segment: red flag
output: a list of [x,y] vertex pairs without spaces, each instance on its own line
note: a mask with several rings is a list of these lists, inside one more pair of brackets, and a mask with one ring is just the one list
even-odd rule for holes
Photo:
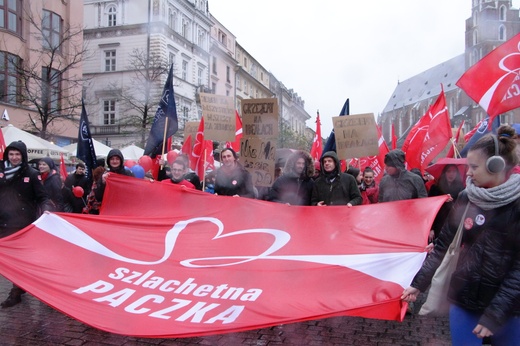
[[181,152],[189,157],[191,157],[191,153],[192,149],[191,144],[191,135],[189,135],[184,142],[182,148],[181,147]]
[[213,142],[210,140],[204,140],[203,147],[202,151],[198,159],[196,168],[194,171],[200,178],[204,177],[206,171],[211,169],[211,170],[215,168],[214,164],[213,149]]
[[408,168],[419,168],[422,172],[427,166],[445,147],[452,137],[452,131],[443,89],[441,84],[441,92],[435,103],[429,108],[427,112],[417,123],[411,130],[404,143],[402,149],[406,154],[406,160],[408,164]]
[[[0,273],[20,287],[51,306],[87,324],[112,333],[146,337],[187,337],[239,331],[342,315],[382,319],[403,320],[407,307],[400,298],[404,288],[408,286],[426,257],[424,250],[431,225],[439,208],[447,200],[444,196],[338,209],[290,206],[262,201],[213,195],[171,184],[159,184],[115,174],[108,178],[100,216],[65,213],[46,213],[36,222],[12,236],[0,239]],[[344,229],[354,229],[360,232],[337,232]],[[172,209],[170,201],[182,201]],[[338,218],[339,209],[344,217]]]
[[317,112],[316,123],[316,131],[312,146],[310,153],[311,157],[315,160],[313,161],[319,161],[322,155],[323,148],[321,132],[321,125],[319,112]]
[[0,158],[3,158],[3,154],[5,150],[6,146],[6,145],[2,130],[0,128]]
[[236,119],[236,124],[235,141],[233,142],[226,142],[226,148],[232,148],[235,152],[239,152],[240,151],[241,141],[242,135],[243,137],[242,123],[241,119],[238,113],[238,111],[235,111]]
[[472,130],[464,135],[464,139],[467,144],[469,141],[477,131],[480,127],[482,124],[483,120],[481,120]]
[[500,114],[516,108],[520,107],[520,78],[518,72],[520,68],[520,56],[519,52],[520,38],[520,34],[518,34],[495,49],[466,71],[457,82],[456,85],[462,89],[476,102],[485,110],[490,117],[490,123],[492,123],[494,118]]
[[397,141],[398,139],[395,133],[395,128],[393,123],[392,122],[391,129],[392,146],[392,150],[393,150],[397,148]]
[[[199,168],[198,165],[200,157],[203,156],[203,152],[205,147],[204,138],[204,119],[202,116],[199,126],[191,152],[190,157],[190,168],[196,172],[197,172]],[[200,177],[199,173],[196,174]]]
[[60,166],[59,168],[61,177],[64,182],[68,175],[67,172],[66,165],[65,165],[63,153],[60,153]]
[[457,130],[455,138],[446,156],[448,158],[453,158],[455,153],[455,147],[457,144],[459,140],[461,130],[464,124],[464,121],[462,121]]
[[389,151],[387,144],[382,134],[382,132],[379,126],[377,126],[378,133],[379,139],[378,143],[379,145],[379,152],[377,156],[363,157],[359,159],[352,159],[348,165],[359,168],[362,172],[366,167],[370,167],[374,172],[374,177],[375,181],[379,183],[382,178],[384,174],[384,160],[385,156]]

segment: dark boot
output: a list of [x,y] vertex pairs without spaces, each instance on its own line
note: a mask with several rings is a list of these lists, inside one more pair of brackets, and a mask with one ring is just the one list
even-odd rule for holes
[[18,287],[13,287],[10,292],[6,300],[0,304],[2,308],[8,308],[13,306],[21,302],[21,295],[26,292],[22,289]]

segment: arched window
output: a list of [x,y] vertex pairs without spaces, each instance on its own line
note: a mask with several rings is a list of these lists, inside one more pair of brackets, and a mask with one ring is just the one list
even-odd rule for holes
[[107,15],[107,26],[111,27],[117,25],[117,9],[115,5],[112,5],[108,7],[106,11]]
[[505,5],[502,5],[499,10],[499,20],[502,21],[506,21],[506,12],[507,10]]
[[474,30],[473,35],[473,45],[477,45],[478,41],[478,30]]
[[501,41],[506,41],[506,29],[504,25],[500,25],[499,30],[499,35],[498,39]]
[[476,10],[473,14],[472,18],[473,20],[473,26],[476,27],[478,23],[478,13]]

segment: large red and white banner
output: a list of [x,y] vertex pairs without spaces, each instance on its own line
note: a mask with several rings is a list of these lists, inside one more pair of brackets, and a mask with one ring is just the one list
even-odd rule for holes
[[402,320],[406,307],[400,299],[403,288],[408,286],[425,258],[424,250],[432,221],[446,197],[438,197],[354,207],[300,207],[235,197],[217,196],[194,190],[117,175],[110,175],[100,215],[46,214],[24,230],[0,240],[0,273],[51,306],[87,324],[109,332],[144,337],[187,337],[259,328],[280,324],[340,315],[361,316],[370,318]]

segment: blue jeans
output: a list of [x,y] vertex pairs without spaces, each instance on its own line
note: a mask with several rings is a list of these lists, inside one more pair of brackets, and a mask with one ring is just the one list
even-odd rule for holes
[[[469,311],[452,304],[450,307],[450,312],[449,316],[450,322],[450,329],[453,346],[482,346],[482,339],[480,339],[472,332],[478,323],[481,314]],[[516,346],[520,345],[520,317],[514,317],[509,319],[507,323],[499,330],[497,330],[491,338],[491,342],[493,346]]]

